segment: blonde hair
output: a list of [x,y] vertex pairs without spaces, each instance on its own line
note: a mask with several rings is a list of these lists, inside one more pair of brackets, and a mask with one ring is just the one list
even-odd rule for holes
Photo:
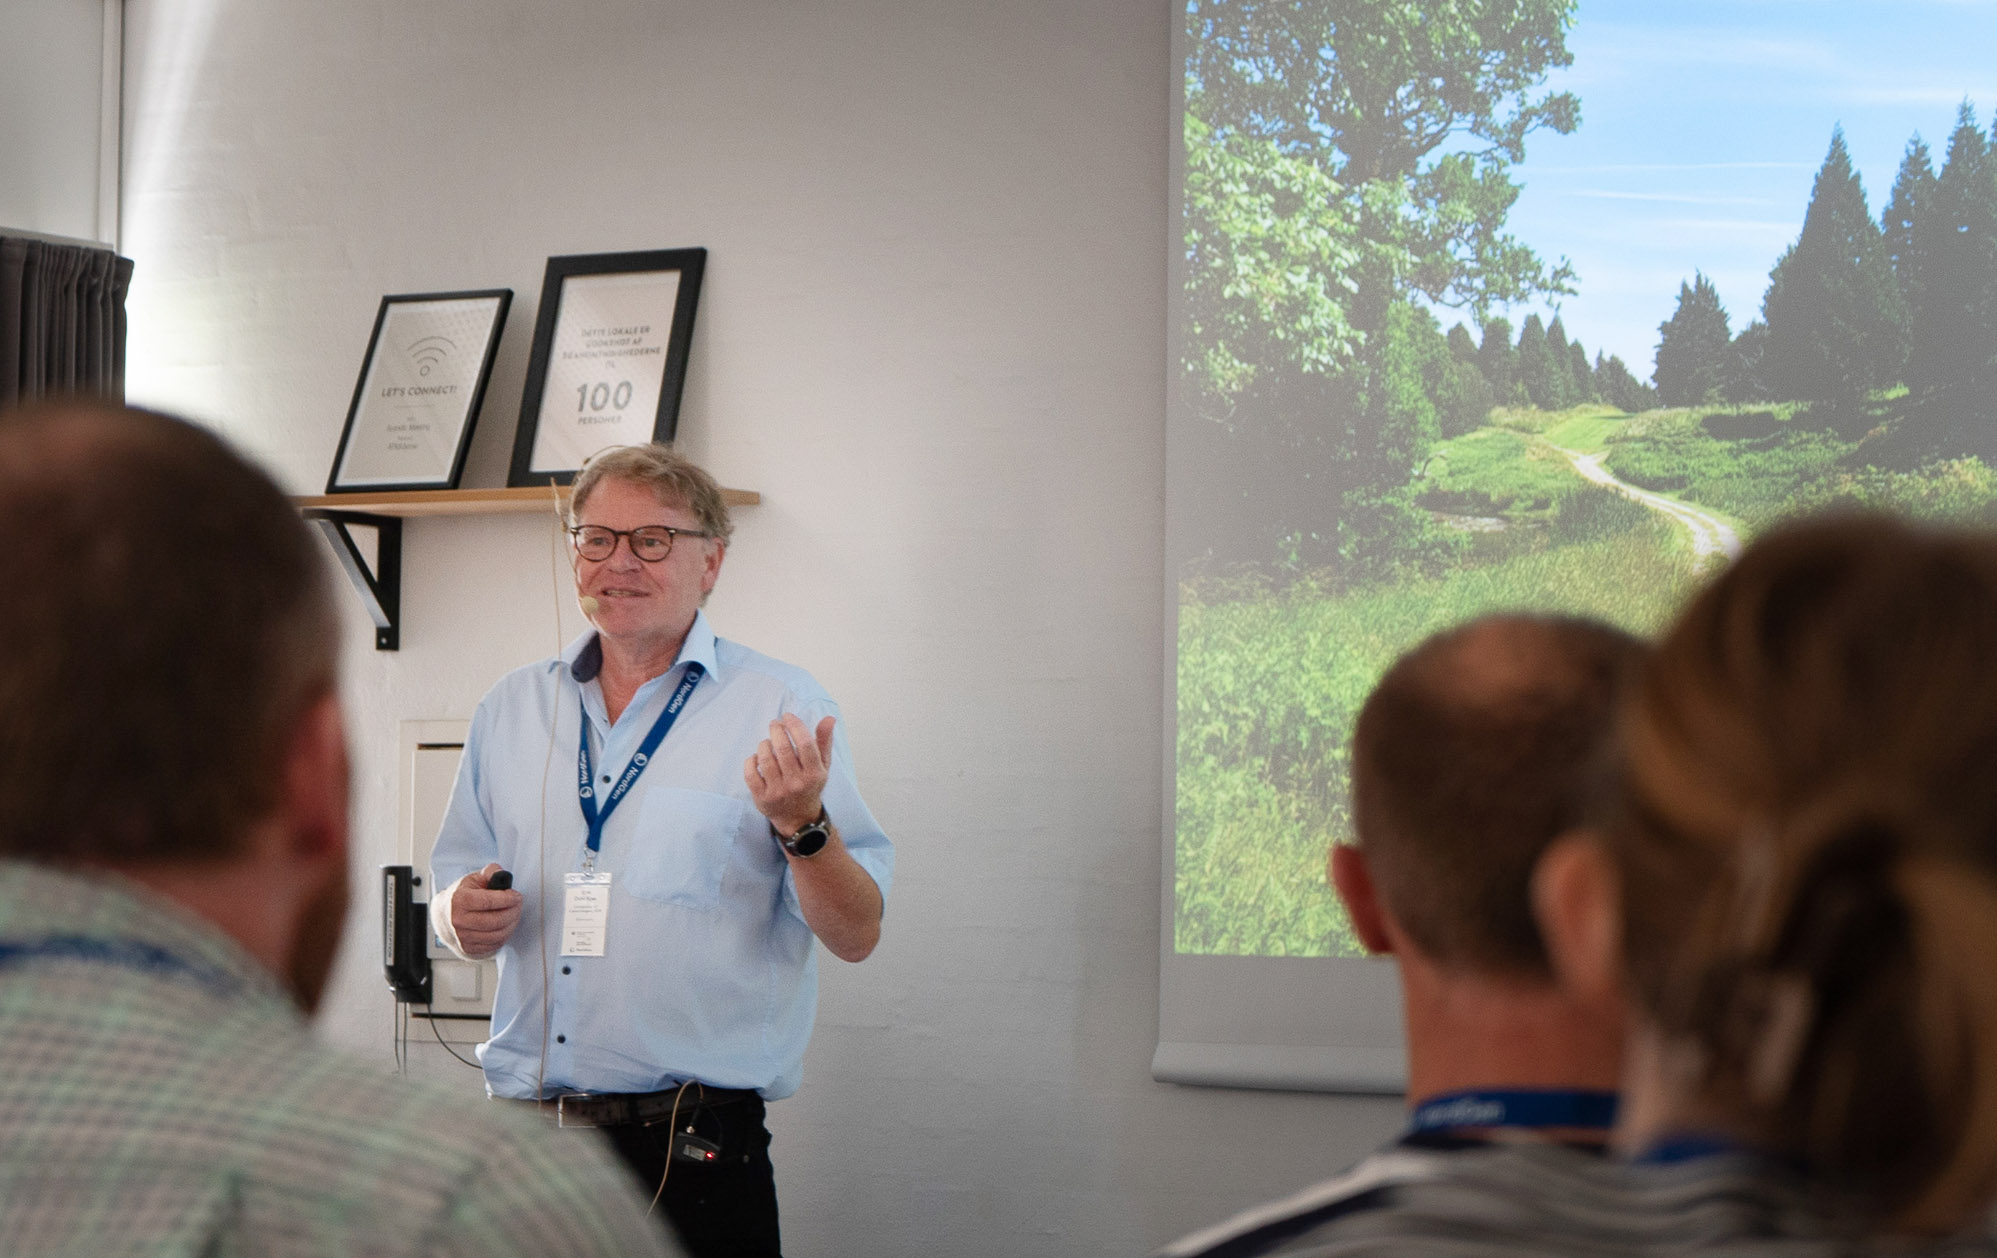
[[1608,838],[1626,888],[1624,949],[1635,1000],[1673,1046],[1688,1089],[1752,1141],[1793,1157],[1866,1228],[1941,1233],[1971,1221],[1997,1196],[1997,674],[1988,657],[1997,636],[1997,540],[1964,532],[1919,530],[1878,517],[1848,516],[1795,525],[1764,538],[1691,604],[1639,675],[1620,732],[1621,783]]
[[695,516],[702,531],[725,544],[732,534],[732,523],[721,488],[710,474],[663,443],[611,447],[591,457],[575,478],[570,495],[567,523],[574,525],[591,493],[606,479],[624,480],[647,487],[662,504],[683,506]]

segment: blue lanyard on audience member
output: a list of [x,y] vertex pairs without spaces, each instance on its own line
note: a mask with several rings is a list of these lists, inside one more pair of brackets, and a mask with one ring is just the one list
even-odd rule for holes
[[1426,1101],[1412,1113],[1407,1134],[1413,1135],[1464,1129],[1512,1128],[1539,1129],[1607,1129],[1613,1125],[1617,1108],[1617,1094],[1605,1091],[1548,1089],[1531,1090],[1465,1091],[1442,1095]]
[[599,813],[593,783],[593,766],[589,743],[590,724],[586,707],[583,711],[580,729],[579,769],[579,803],[587,828],[588,860],[592,863],[601,846],[602,830],[612,813],[647,766],[659,746],[676,721],[689,697],[704,675],[704,668],[699,662],[689,662],[681,683],[608,796]]
[[1716,1155],[1739,1152],[1741,1146],[1735,1141],[1714,1133],[1682,1132],[1667,1136],[1648,1147],[1633,1160],[1639,1163],[1668,1165]]
[[158,976],[175,976],[191,980],[219,996],[232,996],[244,986],[240,978],[219,967],[189,961],[155,944],[132,939],[60,934],[33,940],[0,940],[0,970],[36,960],[64,961],[111,966]]

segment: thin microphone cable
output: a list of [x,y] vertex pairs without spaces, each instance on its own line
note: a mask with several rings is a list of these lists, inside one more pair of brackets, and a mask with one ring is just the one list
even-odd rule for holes
[[540,920],[537,924],[537,951],[540,959],[542,1006],[542,1032],[536,1079],[535,1098],[537,1107],[544,1104],[545,1078],[551,1032],[551,986],[545,917],[549,901],[546,880],[546,846],[548,787],[559,719],[561,686],[559,663],[564,645],[561,634],[561,606],[563,594],[560,578],[562,525],[565,517],[560,493],[552,476],[549,481],[550,496],[557,528],[551,535],[550,565],[556,661],[555,698],[549,716],[550,729],[542,776],[537,849],[536,889],[540,899]]
[[658,1187],[647,1209],[648,1218],[656,1208],[662,1196],[670,1171],[673,1154],[671,1150],[672,1143],[677,1135],[677,1122],[681,1100],[686,1089],[690,1086],[695,1086],[694,1081],[688,1080],[681,1083],[674,1096],[674,1102],[669,1120],[668,1147]]

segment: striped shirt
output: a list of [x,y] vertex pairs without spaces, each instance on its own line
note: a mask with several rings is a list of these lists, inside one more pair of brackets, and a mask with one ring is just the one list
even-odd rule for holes
[[0,860],[0,1254],[148,1255],[588,1255],[673,1253],[626,1174],[596,1143],[547,1131],[535,1120],[433,1088],[410,1086],[314,1043],[290,1000],[266,970],[210,924],[130,884]]
[[1530,1254],[1584,1258],[1702,1254],[1763,1258],[1849,1258],[1874,1253],[1927,1258],[1993,1258],[1997,1245],[1979,1238],[1924,1247],[1869,1246],[1838,1233],[1814,1207],[1803,1183],[1751,1154],[1718,1153],[1665,1164],[1619,1162],[1555,1144],[1532,1142],[1449,1148],[1392,1147],[1364,1160],[1346,1174],[1178,1241],[1160,1252],[1159,1258],[1354,1258],[1386,1254],[1489,1258]]

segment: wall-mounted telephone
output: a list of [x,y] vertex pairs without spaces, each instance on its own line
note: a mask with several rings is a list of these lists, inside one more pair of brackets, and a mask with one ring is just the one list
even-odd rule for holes
[[383,931],[384,967],[388,984],[398,1002],[429,1005],[432,1000],[432,970],[427,948],[428,936],[427,905],[414,899],[415,888],[422,881],[410,865],[384,865],[383,870]]

